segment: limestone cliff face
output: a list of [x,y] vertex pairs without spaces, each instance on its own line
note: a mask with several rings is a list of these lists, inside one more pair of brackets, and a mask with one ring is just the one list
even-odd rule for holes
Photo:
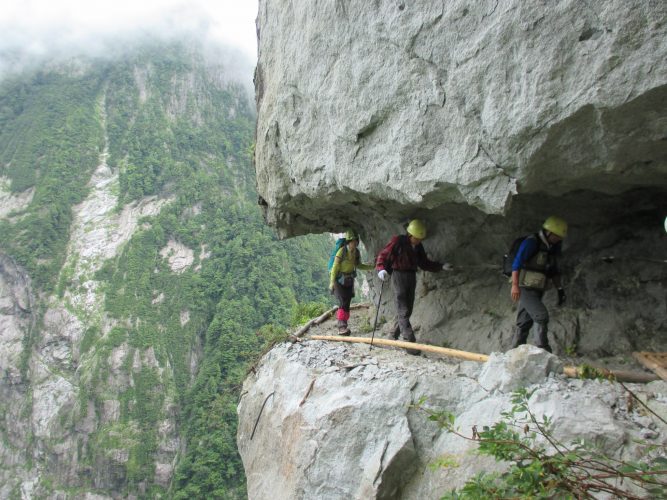
[[[569,304],[557,312],[552,297],[547,295],[556,352],[574,351],[601,356],[641,349],[666,348],[667,308],[665,297],[667,240],[661,225],[667,211],[667,65],[667,4],[657,1],[563,2],[504,2],[358,1],[300,2],[261,0],[258,17],[259,57],[255,78],[258,115],[255,161],[258,189],[267,219],[283,236],[356,227],[372,255],[413,216],[426,219],[430,234],[424,245],[432,258],[447,260],[457,267],[456,273],[422,276],[414,319],[421,328],[420,339],[483,352],[508,348],[513,319],[508,286],[497,270],[500,259],[515,236],[537,230],[545,217],[556,213],[571,223],[563,262]],[[382,316],[392,316],[391,293],[385,290]]]
[[[538,348],[525,345],[505,355],[495,356],[484,366],[471,362],[458,363],[440,359],[416,358],[399,351],[377,348],[370,352],[368,346],[309,341],[298,344],[282,344],[265,356],[245,383],[239,408],[238,444],[247,474],[248,496],[250,500],[306,498],[329,499],[436,499],[481,471],[488,473],[503,470],[503,465],[473,452],[476,444],[441,430],[425,412],[412,406],[424,397],[426,409],[450,411],[456,418],[456,425],[464,435],[471,436],[473,426],[494,425],[511,406],[512,390],[525,385],[533,392],[528,404],[539,420],[545,415],[552,419],[554,436],[565,444],[581,438],[597,444],[607,455],[632,461],[643,453],[634,438],[659,445],[665,443],[665,425],[628,407],[622,387],[610,382],[568,380],[559,375],[560,361]],[[643,386],[630,385],[655,411],[667,411],[667,384],[662,381]]]
[[[94,318],[102,317],[106,334],[117,323],[104,315],[104,294],[99,290],[100,282],[92,277],[106,259],[112,258],[137,230],[139,218],[157,214],[164,202],[149,197],[117,211],[118,172],[107,167],[105,150],[90,182],[90,195],[76,208],[66,264],[70,269],[73,286],[67,287],[62,297],[36,297],[27,272],[10,257],[0,252],[0,379],[1,408],[5,422],[10,423],[3,432],[4,439],[0,446],[0,462],[4,465],[0,480],[0,497],[9,497],[19,491],[23,499],[47,494],[37,486],[46,477],[54,477],[63,483],[79,484],[82,477],[88,478],[98,490],[113,490],[119,488],[129,456],[128,447],[123,443],[105,448],[95,445],[101,430],[119,424],[121,403],[116,393],[122,393],[132,384],[131,377],[146,367],[156,367],[157,363],[153,351],[136,356],[129,376],[121,365],[135,352],[125,343],[113,349],[108,359],[83,353],[83,339]],[[156,482],[167,488],[173,472],[173,462],[181,444],[174,417],[169,415],[161,424],[159,450],[162,461],[156,462]],[[108,396],[97,408],[82,397],[93,373],[101,363],[109,365]],[[93,468],[82,450],[88,446],[99,448]],[[40,307],[46,308],[41,322],[37,322]]]
[[[472,207],[485,214],[508,215],[513,199],[534,193],[558,198],[575,191],[616,194],[643,187],[666,188],[664,108],[667,46],[664,21],[667,11],[664,2],[493,2],[331,2],[320,4],[262,0],[258,19],[260,44],[256,83],[259,118],[257,129],[257,170],[260,193],[268,204],[268,219],[287,235],[342,224],[341,216],[360,224],[363,213],[407,218],[420,209],[452,215],[442,205],[455,204]],[[356,216],[344,207],[348,203],[358,207]]]

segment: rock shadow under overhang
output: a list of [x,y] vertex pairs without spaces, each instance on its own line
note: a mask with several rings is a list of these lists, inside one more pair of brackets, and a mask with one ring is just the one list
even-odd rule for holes
[[548,190],[551,194],[558,195],[585,189],[614,194],[638,187],[660,187],[667,190],[667,86],[663,85],[653,89],[619,106],[611,108],[588,105],[582,107],[562,121],[546,127],[546,138],[519,168],[517,191],[522,193]]

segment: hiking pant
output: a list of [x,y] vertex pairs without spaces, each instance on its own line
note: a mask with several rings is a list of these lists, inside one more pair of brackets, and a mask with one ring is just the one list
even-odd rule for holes
[[516,329],[512,341],[512,348],[525,344],[527,340],[531,327],[536,324],[535,340],[537,346],[551,352],[547,336],[549,316],[548,311],[542,302],[544,291],[525,288],[521,288],[516,325]]
[[397,315],[393,330],[393,337],[398,338],[399,331],[403,339],[411,342],[415,342],[415,336],[410,321],[410,317],[413,311],[415,297],[416,283],[416,271],[404,271],[394,270],[391,276],[392,285],[394,293],[396,312]]
[[336,280],[334,283],[334,293],[339,305],[336,315],[338,322],[338,326],[347,326],[347,321],[349,320],[350,312],[350,307],[351,301],[354,295],[354,286],[347,287],[343,286]]

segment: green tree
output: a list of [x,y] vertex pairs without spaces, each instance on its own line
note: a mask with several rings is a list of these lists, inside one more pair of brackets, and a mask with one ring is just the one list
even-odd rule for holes
[[538,418],[531,410],[528,403],[531,395],[526,389],[520,389],[513,394],[511,410],[502,413],[502,420],[491,426],[484,426],[480,432],[473,428],[473,436],[465,436],[456,428],[454,415],[446,411],[438,411],[425,408],[423,399],[416,406],[427,413],[429,420],[435,421],[444,429],[464,439],[476,442],[479,454],[491,456],[497,460],[508,464],[507,472],[487,474],[483,472],[473,477],[460,489],[449,492],[443,499],[515,498],[536,499],[594,499],[600,494],[610,495],[614,498],[634,499],[643,498],[667,498],[667,460],[665,447],[645,443],[645,452],[639,461],[624,461],[609,457],[592,444],[581,441],[575,442],[568,446],[556,439],[552,432],[552,422],[548,416]]

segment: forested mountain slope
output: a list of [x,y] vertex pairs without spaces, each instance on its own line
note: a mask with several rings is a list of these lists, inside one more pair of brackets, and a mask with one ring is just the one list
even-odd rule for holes
[[307,237],[280,242],[259,215],[251,157],[255,115],[247,90],[230,79],[224,64],[205,56],[196,42],[165,44],[154,42],[135,47],[120,58],[74,59],[65,64],[51,64],[0,81],[0,497],[79,498],[90,492],[106,497],[240,498],[245,496],[245,480],[236,448],[236,404],[247,361],[263,348],[265,338],[285,327],[305,303],[323,300],[328,243],[325,237]]

